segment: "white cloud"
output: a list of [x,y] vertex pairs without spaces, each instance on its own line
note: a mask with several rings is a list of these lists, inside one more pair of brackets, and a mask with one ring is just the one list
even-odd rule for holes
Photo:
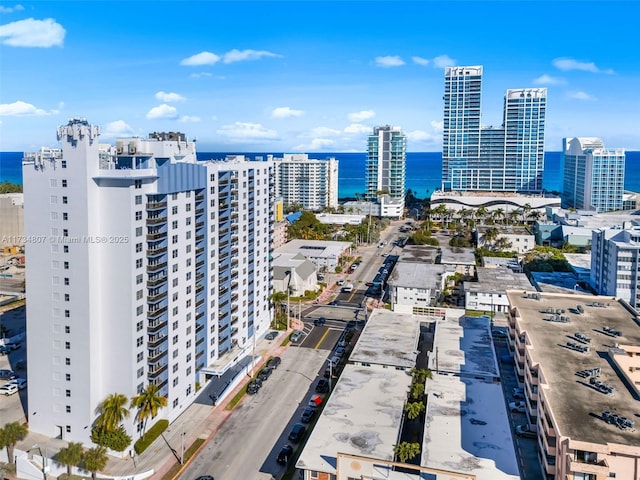
[[132,134],[134,130],[125,121],[121,120],[117,120],[107,124],[102,130],[101,135],[107,138],[112,138],[120,136],[126,136]]
[[539,85],[559,85],[567,83],[563,78],[558,77],[554,77],[547,74],[544,74],[539,77],[533,79],[533,83]]
[[601,73],[612,74],[615,72],[611,69],[601,70],[594,62],[583,62],[570,58],[557,58],[552,61],[553,65],[560,70],[565,71],[577,70],[581,71],[585,71],[593,73]]
[[218,62],[221,58],[217,55],[210,52],[204,51],[184,59],[179,63],[182,65],[189,66],[193,66],[212,65]]
[[571,99],[580,100],[596,100],[596,97],[583,91],[576,91],[574,92],[568,92],[567,94],[567,98]]
[[346,117],[352,122],[361,122],[372,118],[376,115],[374,110],[365,110],[357,112],[349,113]]
[[191,78],[210,77],[212,76],[212,74],[208,72],[202,72],[198,73],[193,73],[188,76]]
[[225,125],[216,131],[217,134],[227,137],[230,139],[235,140],[249,142],[255,140],[273,139],[277,137],[277,132],[266,128],[259,123],[241,122],[236,122],[230,125]]
[[385,68],[396,67],[401,66],[406,64],[399,56],[380,56],[375,58],[375,62],[376,66]]
[[355,123],[345,127],[344,132],[350,134],[356,134],[369,133],[372,131],[371,127],[364,125],[356,123]]
[[456,64],[456,60],[451,58],[448,55],[444,54],[446,55],[441,55],[434,58],[433,61],[434,67],[439,68],[443,68],[453,66]]
[[430,124],[434,131],[441,133],[443,130],[444,125],[444,121],[438,121],[432,120],[430,123]]
[[152,119],[169,118],[169,119],[177,117],[177,110],[175,107],[165,104],[163,104],[152,108],[146,115],[146,119]]
[[201,121],[200,117],[196,116],[183,115],[180,119],[179,121],[183,123],[197,123]]
[[271,116],[275,118],[279,118],[298,117],[304,114],[304,111],[300,110],[293,109],[287,106],[288,107],[277,107],[271,112]]
[[29,18],[0,26],[0,37],[2,40],[2,44],[17,47],[43,47],[62,46],[66,32],[64,28],[53,19],[37,20]]
[[410,132],[406,132],[407,137],[408,141],[413,142],[423,142],[429,140],[433,140],[434,136],[427,132],[422,130],[415,130]]
[[306,134],[300,135],[307,138],[309,138],[335,136],[341,135],[342,131],[338,130],[327,127],[322,126],[320,127],[316,127],[312,129]]
[[0,13],[5,14],[7,14],[19,11],[23,11],[24,7],[21,5],[17,5],[14,7],[5,7],[0,5]]
[[282,56],[268,51],[261,51],[249,49],[241,50],[234,49],[224,54],[223,59],[225,64],[231,63],[250,60],[257,60],[263,57],[280,57]]
[[330,149],[335,145],[335,141],[331,139],[321,138],[314,138],[310,143],[306,144],[301,144],[294,147],[293,146],[293,150],[300,151],[308,151],[308,152],[325,150],[326,149]]
[[155,94],[155,98],[160,101],[167,103],[176,102],[182,102],[186,100],[186,98],[178,93],[160,91]]
[[423,66],[427,66],[430,62],[430,60],[422,57],[417,56],[413,56],[412,59],[413,62],[419,65]]
[[47,111],[36,107],[32,104],[21,101],[17,101],[9,104],[0,104],[0,116],[43,116],[60,113],[56,110]]

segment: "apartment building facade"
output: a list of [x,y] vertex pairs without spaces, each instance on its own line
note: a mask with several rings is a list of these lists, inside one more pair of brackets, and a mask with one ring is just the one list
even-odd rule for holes
[[536,431],[541,468],[545,479],[566,479],[597,480],[608,478],[637,479],[640,468],[640,440],[635,429],[640,365],[640,330],[637,317],[624,301],[612,297],[513,291],[506,292],[511,303],[508,315],[510,346],[515,358],[514,368],[525,393],[526,415],[530,429]]
[[[367,201],[378,201],[385,212],[382,216],[390,216],[401,217],[403,213],[406,181],[406,136],[400,128],[387,125],[379,127],[374,127],[373,132],[368,138],[365,177],[366,188],[365,197]],[[379,196],[385,196],[384,200],[379,200]]]
[[635,308],[640,307],[640,227],[636,226],[629,227],[605,228],[592,230],[590,284],[600,295],[611,295],[625,299]]
[[600,138],[590,137],[563,138],[562,164],[563,168],[563,188],[562,193],[563,207],[581,210],[594,210],[598,212],[614,211],[623,209],[624,184],[626,155],[624,149],[606,149],[604,143]]
[[283,158],[274,158],[276,195],[281,198],[286,205],[299,204],[308,210],[320,211],[327,207],[338,208],[338,159],[332,158],[323,160],[309,159],[307,154],[284,154]]
[[[57,129],[62,153],[49,159],[38,154],[25,154],[23,169],[25,201],[25,233],[38,240],[25,245],[30,264],[27,274],[27,324],[29,376],[29,430],[69,441],[88,443],[98,404],[110,394],[119,393],[132,398],[154,383],[169,403],[158,415],[172,422],[196,397],[196,383],[204,384],[210,376],[219,375],[250,352],[255,338],[267,332],[271,315],[268,299],[271,290],[270,237],[273,226],[273,168],[271,162],[251,162],[239,157],[217,162],[196,162],[195,144],[179,132],[153,133],[147,138],[120,139],[113,145],[99,144],[100,128],[82,119],[73,119]],[[144,426],[132,416],[122,423],[134,439]]]
[[483,66],[462,66],[445,68],[442,191],[500,191],[530,193],[542,192],[542,175],[544,168],[544,138],[547,92],[546,88],[507,89],[504,97],[502,127],[482,127],[481,122],[481,94]]

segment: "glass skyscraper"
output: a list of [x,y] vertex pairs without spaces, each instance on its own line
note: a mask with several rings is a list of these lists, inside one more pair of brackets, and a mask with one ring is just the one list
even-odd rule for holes
[[543,88],[531,89],[510,89],[506,91],[504,101],[503,126],[499,128],[481,126],[481,98],[482,66],[469,66],[465,67],[448,67],[445,72],[442,190],[447,191],[506,191],[530,193],[542,191],[542,174],[544,167],[544,127],[547,91]]
[[366,188],[365,198],[369,201],[375,201],[380,193],[389,194],[390,198],[404,201],[406,173],[406,136],[399,127],[388,126],[374,127],[373,134],[368,137],[366,168],[365,176]]

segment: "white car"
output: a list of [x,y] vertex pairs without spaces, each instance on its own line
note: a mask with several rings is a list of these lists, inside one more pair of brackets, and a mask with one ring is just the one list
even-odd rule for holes
[[512,412],[525,413],[526,411],[526,406],[524,402],[520,401],[515,401],[517,402],[513,402],[509,403],[509,408]]
[[19,388],[16,384],[12,384],[8,383],[0,387],[0,394],[2,394],[6,396],[12,395],[18,392]]
[[337,281],[337,285],[339,286],[343,286],[345,284],[345,280],[343,279],[341,279]]

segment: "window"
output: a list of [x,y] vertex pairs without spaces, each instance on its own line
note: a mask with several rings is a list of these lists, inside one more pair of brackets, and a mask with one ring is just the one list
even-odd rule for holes
[[187,226],[191,225],[191,217],[187,217],[186,220],[186,224]]
[[66,179],[63,179],[61,182],[63,188],[66,188],[68,184]]
[[186,239],[190,239],[191,237],[191,231],[187,231],[186,234]]
[[63,212],[62,215],[62,219],[65,221],[69,220],[68,219],[68,214],[67,212]]
[[186,205],[186,211],[189,212],[191,211],[191,205],[192,204],[188,203]]
[[71,413],[71,407],[70,405],[66,405],[66,413]]
[[138,274],[136,277],[136,284],[140,284],[143,283],[143,276],[142,274]]
[[68,425],[66,427],[66,433],[71,433],[71,427],[72,426]]
[[178,235],[173,235],[172,238],[172,244],[174,244],[178,242]]
[[178,278],[174,278],[172,281],[173,288],[174,286],[175,288],[178,284]]
[[137,370],[137,378],[139,378],[143,376],[144,374],[144,367],[142,367]]
[[65,332],[65,334],[70,334],[70,326],[66,325],[64,328]]
[[71,348],[70,346],[70,342],[65,342],[65,349],[69,350]]
[[179,380],[177,377],[173,379],[173,383],[172,381],[174,387],[176,387],[178,385],[179,381]]
[[64,204],[68,204],[68,197],[66,196],[62,196],[62,203]]
[[69,253],[69,247],[68,245],[64,245],[63,248],[63,253]]
[[70,301],[70,294],[64,294],[64,301]]
[[70,364],[71,366],[71,359],[68,357],[66,357],[65,360],[65,365],[69,366]]
[[143,345],[144,343],[143,337],[138,337],[136,343],[137,343],[137,347],[139,347]]
[[71,390],[67,389],[65,392],[65,396],[67,397],[71,397]]
[[71,381],[71,374],[67,373],[65,376],[66,381]]
[[136,189],[140,189],[142,186],[142,180],[135,180],[134,184],[134,188]]
[[143,323],[144,322],[140,321],[138,323],[137,321],[136,327],[136,331],[138,332],[142,330],[143,328]]
[[138,237],[142,236],[142,227],[136,227],[135,232],[136,237]]
[[172,344],[176,345],[174,344],[178,343],[178,335],[175,335],[172,340]]
[[143,260],[141,259],[136,259],[136,268],[141,268],[143,265]]
[[64,237],[68,237],[69,235],[68,229],[63,229],[63,235]]
[[136,307],[136,315],[138,316],[143,314],[143,305],[142,307],[141,305]]
[[136,211],[135,214],[135,220],[138,221],[142,220],[142,211]]
[[136,246],[136,253],[138,253],[142,252],[143,248],[143,244],[141,243],[137,243]]
[[177,258],[178,256],[178,249],[174,249],[173,251],[172,249],[172,258]]
[[135,204],[137,205],[141,205],[142,203],[142,195],[136,195],[135,198]]
[[70,310],[65,310],[64,313],[65,318],[69,318],[70,316]]
[[172,215],[177,215],[178,211],[178,207],[176,206],[172,206]]
[[69,269],[69,262],[67,261],[66,260],[63,264],[63,268],[65,269]]
[[143,298],[143,290],[138,290],[136,293],[136,299],[139,300]]
[[144,357],[144,353],[143,352],[139,352],[137,355],[137,361],[138,363],[142,361],[143,361]]
[[172,222],[172,228],[174,229],[178,228],[178,222],[179,221],[175,220],[173,221]]
[[173,373],[176,373],[178,371],[179,367],[179,366],[177,363],[173,365],[172,369]]

